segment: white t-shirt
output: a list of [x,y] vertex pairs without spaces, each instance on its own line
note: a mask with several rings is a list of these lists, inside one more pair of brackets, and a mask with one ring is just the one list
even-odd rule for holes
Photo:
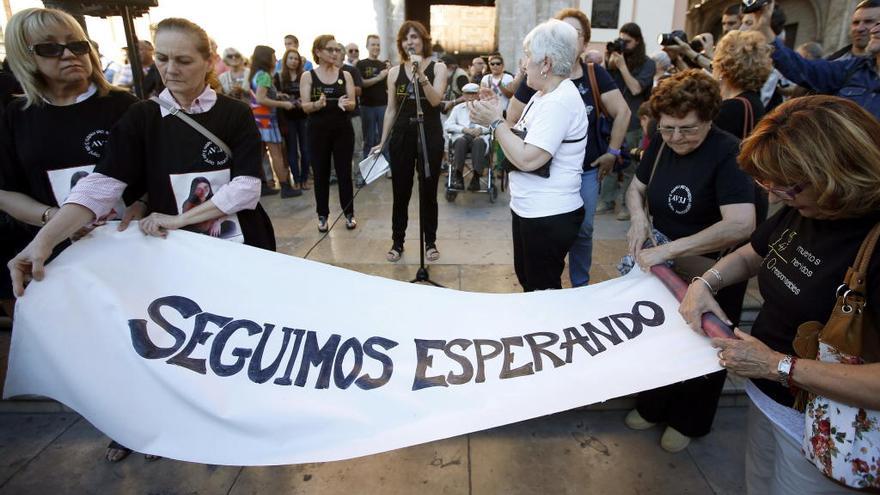
[[566,79],[550,94],[536,93],[525,107],[522,117],[515,127],[527,130],[525,142],[543,149],[552,155],[549,178],[543,178],[535,174],[515,171],[509,174],[511,199],[510,207],[519,217],[530,218],[546,217],[573,211],[584,205],[580,193],[582,167],[586,148],[586,140],[568,143],[563,142],[586,138],[588,127],[587,113],[579,92],[571,80]]
[[483,77],[481,81],[481,86],[492,89],[498,97],[501,104],[502,110],[506,110],[509,104],[509,98],[502,93],[500,86],[506,86],[514,80],[510,74],[506,73],[502,73],[500,81],[495,78],[492,74],[488,74]]

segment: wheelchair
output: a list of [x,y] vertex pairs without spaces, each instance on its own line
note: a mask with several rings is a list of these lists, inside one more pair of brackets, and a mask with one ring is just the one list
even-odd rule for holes
[[487,194],[490,203],[495,203],[498,196],[498,187],[494,178],[494,164],[493,141],[490,136],[487,145],[487,161],[483,175],[479,178],[480,189],[471,191],[467,188],[468,178],[473,176],[474,172],[470,157],[471,153],[469,150],[462,173],[464,179],[461,188],[453,187],[454,173],[454,150],[453,141],[449,133],[444,133],[447,159],[447,176],[445,197],[448,202],[454,202],[459,193],[467,191],[477,193],[483,193]]

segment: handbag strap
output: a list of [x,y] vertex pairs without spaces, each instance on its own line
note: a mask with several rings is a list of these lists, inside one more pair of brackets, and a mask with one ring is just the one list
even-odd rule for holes
[[161,107],[168,111],[172,115],[177,117],[208,139],[220,148],[231,159],[233,155],[231,149],[218,137],[209,130],[176,107],[154,96],[149,99],[156,103]]
[[754,128],[755,125],[753,109],[751,103],[747,98],[741,97],[736,97],[735,99],[739,100],[743,103],[744,107],[744,114],[743,133],[742,135],[744,139],[749,135]]
[[587,64],[587,72],[590,86],[595,108],[599,111],[600,115],[608,116],[599,96],[599,90],[596,76],[594,63],[591,62]]
[[880,238],[880,222],[871,230],[862,243],[852,267],[848,270],[846,278],[844,282],[851,290],[863,294],[866,285],[867,271],[877,243]]
[[645,209],[646,217],[651,225],[653,230],[653,223],[651,218],[648,197],[648,190],[658,167],[659,162],[666,145],[665,141],[663,141],[659,149],[655,158],[649,179],[648,183],[645,190]]

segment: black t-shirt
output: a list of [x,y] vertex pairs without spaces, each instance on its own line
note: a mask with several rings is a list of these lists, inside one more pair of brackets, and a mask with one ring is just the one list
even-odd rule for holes
[[742,93],[735,98],[723,100],[718,114],[714,121],[715,125],[740,139],[746,138],[743,134],[746,112],[746,103],[739,98],[744,98],[750,103],[752,111],[753,119],[749,123],[749,128],[753,129],[764,115],[764,109],[759,92],[749,91]]
[[[598,129],[597,121],[599,113],[595,106],[592,89],[589,78],[587,65],[582,63],[583,75],[579,78],[571,80],[575,85],[580,94],[587,112],[589,124],[589,134],[586,144],[586,150],[584,161],[586,167],[607,151],[606,149],[600,149],[597,135]],[[618,89],[610,75],[604,68],[598,65],[594,65],[597,85],[600,95]],[[514,97],[522,103],[527,103],[537,91],[527,85],[527,80],[525,79],[516,90]]]
[[[356,88],[363,88],[363,79],[361,74],[359,70],[354,66],[344,64],[341,70],[348,72],[352,77],[352,79]],[[354,109],[351,113],[351,116],[356,116],[360,115],[359,109],[360,105],[359,99],[356,96],[355,100],[356,104]]]
[[[387,97],[386,82],[384,79],[369,87],[363,87],[361,97],[360,105],[374,107],[383,106],[387,106]],[[363,79],[371,79],[379,75],[380,72],[386,68],[386,62],[378,60],[364,59],[357,62],[356,67],[360,72]]]
[[346,125],[353,113],[342,110],[338,105],[338,100],[347,94],[346,83],[343,72],[344,69],[340,69],[337,74],[336,80],[329,84],[324,83],[319,77],[315,69],[310,71],[311,79],[311,90],[310,101],[314,102],[319,100],[322,94],[327,98],[327,105],[323,108],[308,114],[309,120],[309,125],[318,128],[318,126],[331,126]]
[[[836,220],[822,220],[802,217],[795,208],[786,207],[758,227],[751,237],[751,244],[756,253],[764,258],[758,273],[759,288],[764,302],[750,333],[777,352],[795,355],[792,344],[799,325],[809,321],[827,322],[836,300],[836,289],[843,283],[848,267],[852,265],[861,244],[872,227],[880,221],[878,213],[859,218]],[[866,304],[873,311],[880,311],[880,256],[875,249],[868,270]],[[790,407],[794,401],[791,393],[776,382],[767,380],[754,380],[758,387],[777,402]]]
[[647,198],[655,228],[673,240],[692,235],[703,230],[722,219],[719,207],[731,204],[754,203],[755,195],[753,180],[738,168],[736,158],[739,148],[739,140],[713,126],[700,146],[687,155],[679,155],[666,146],[658,163],[658,168],[652,179],[651,174],[655,159],[663,141],[659,134],[654,136],[638,167],[637,176],[642,183],[648,185]]
[[276,73],[273,77],[273,82],[277,91],[288,95],[291,102],[299,102],[300,106],[290,110],[283,110],[282,113],[287,121],[304,119],[308,115],[302,110],[301,103],[300,86],[301,74],[298,75],[295,80],[291,80],[286,83],[283,82],[279,73]]
[[[108,147],[95,170],[126,183],[131,194],[125,196],[130,200],[149,192],[149,206],[152,211],[176,216],[185,211],[200,180],[207,179],[210,183],[208,199],[221,186],[238,176],[259,177],[262,164],[261,153],[262,141],[249,107],[242,102],[217,94],[217,103],[207,112],[189,116],[213,133],[231,149],[233,156],[229,157],[216,145],[179,118],[169,115],[162,118],[159,105],[149,100],[135,104],[113,129]],[[220,237],[233,239],[239,235],[247,245],[274,250],[275,244],[271,221],[259,205],[255,210],[244,210],[223,220]],[[189,230],[198,230],[194,225]]]
[[25,100],[21,98],[10,103],[0,126],[0,189],[21,192],[44,204],[58,206],[66,199],[75,181],[91,172],[106,150],[106,143],[113,127],[138,99],[124,91],[110,91],[107,96],[93,95],[80,103],[64,106],[45,104],[24,109]]
[[[395,96],[398,102],[399,112],[392,131],[403,132],[409,129],[416,129],[416,126],[412,125],[410,119],[416,117],[416,109],[413,84],[407,76],[404,64],[400,64],[398,75],[395,81]],[[428,133],[426,137],[429,141],[438,139],[442,140],[442,126],[439,106],[433,106],[429,103],[421,86],[419,90],[421,108],[424,114],[424,123]],[[423,71],[430,84],[433,84],[435,76],[435,62],[431,61]]]
[[644,62],[638,67],[629,67],[631,75],[638,81],[643,90],[637,95],[633,95],[626,84],[620,71],[615,68],[609,71],[614,81],[622,92],[623,96],[631,111],[631,118],[628,130],[634,130],[639,128],[638,110],[642,103],[646,101],[650,98],[654,78],[656,70],[656,63],[650,58],[646,58]]

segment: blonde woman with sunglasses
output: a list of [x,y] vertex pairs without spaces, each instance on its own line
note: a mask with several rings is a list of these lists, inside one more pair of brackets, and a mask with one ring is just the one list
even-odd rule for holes
[[[60,10],[35,8],[20,11],[10,19],[5,35],[5,42],[11,69],[24,88],[25,96],[14,101],[8,107],[0,124],[0,209],[22,222],[35,227],[3,247],[21,250],[30,242],[42,226],[55,216],[70,191],[72,179],[75,175],[91,172],[102,156],[112,127],[136,100],[135,96],[111,86],[104,78],[98,54],[75,19]],[[132,451],[113,442],[107,452],[107,459],[114,462],[122,459]],[[12,287],[8,271],[4,269],[0,297],[8,302],[12,299]],[[123,223],[143,215],[146,205],[136,201]],[[16,254],[5,253],[4,264]],[[54,251],[59,252],[67,244],[63,244]],[[11,315],[11,303],[7,309]]]

